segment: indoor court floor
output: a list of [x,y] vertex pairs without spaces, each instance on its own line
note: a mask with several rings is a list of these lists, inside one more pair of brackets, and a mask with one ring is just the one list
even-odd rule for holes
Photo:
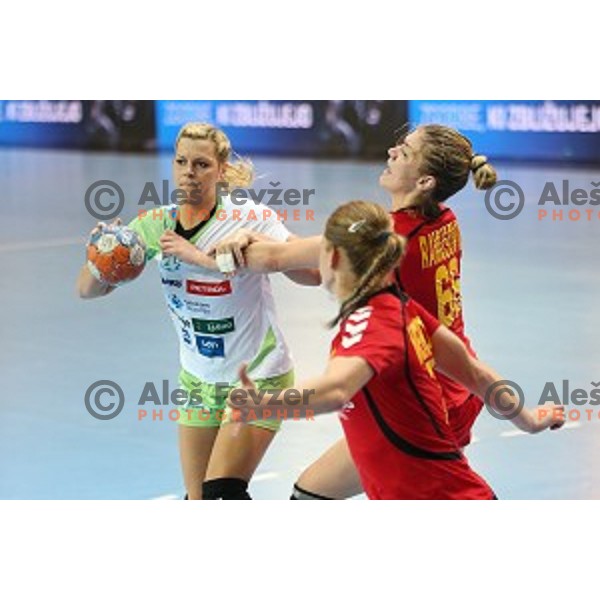
[[[122,220],[129,221],[137,213],[137,202],[146,181],[170,180],[170,156],[0,149],[0,261],[2,276],[0,303],[0,499],[135,499],[178,498],[183,492],[174,422],[164,421],[139,420],[136,404],[146,381],[177,386],[178,360],[177,340],[166,309],[155,263],[150,265],[139,279],[104,298],[83,302],[75,292],[76,275],[84,260],[87,235],[96,222],[83,205],[86,188],[96,180],[113,180],[123,188],[127,201]],[[589,392],[600,379],[600,268],[600,211],[595,206],[593,220],[569,221],[566,206],[562,221],[539,220],[537,202],[547,181],[588,190],[600,177],[597,169],[495,163],[501,179],[515,180],[525,192],[526,204],[519,217],[504,221],[493,218],[485,208],[484,195],[470,184],[451,202],[461,225],[463,240],[462,290],[466,329],[479,356],[506,378],[518,382],[525,392],[528,406],[534,406],[548,381],[560,391],[563,379]],[[569,422],[563,430],[530,436],[483,411],[476,425],[474,443],[466,450],[469,459],[502,499],[573,499],[600,498],[600,406],[585,406],[594,413]],[[315,221],[287,220],[288,229],[299,235],[319,234],[327,217],[339,203],[352,199],[370,199],[386,205],[388,198],[377,182],[386,157],[383,151],[381,163],[253,157],[261,178],[255,187],[270,187],[270,181],[280,181],[282,188],[315,189],[308,208],[314,211]],[[295,357],[297,380],[321,372],[327,359],[331,334],[323,325],[336,309],[324,289],[300,287],[278,274],[272,277],[280,323]],[[299,472],[342,434],[336,414],[310,421],[286,423],[262,462],[250,487],[255,499],[286,499]],[[101,378],[118,382],[126,396],[125,408],[117,418],[103,422],[90,417],[83,403],[86,388]]]

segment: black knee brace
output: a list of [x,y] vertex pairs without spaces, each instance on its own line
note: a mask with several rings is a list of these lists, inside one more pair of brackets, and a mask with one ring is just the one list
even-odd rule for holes
[[247,490],[248,482],[237,478],[219,478],[203,482],[202,494],[203,500],[250,500],[252,499]]
[[331,498],[310,492],[301,488],[296,484],[294,484],[294,488],[290,500],[334,500]]

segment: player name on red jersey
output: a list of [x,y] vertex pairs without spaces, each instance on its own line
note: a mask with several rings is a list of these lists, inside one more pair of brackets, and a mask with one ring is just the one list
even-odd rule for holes
[[461,247],[460,232],[457,221],[453,221],[429,233],[419,236],[419,245],[421,253],[422,263],[422,268],[427,268],[439,265],[444,262],[457,255]]

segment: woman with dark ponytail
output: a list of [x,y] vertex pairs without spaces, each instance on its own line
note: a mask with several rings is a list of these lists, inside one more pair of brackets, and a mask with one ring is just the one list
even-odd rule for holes
[[[323,284],[339,301],[340,309],[331,326],[339,325],[339,331],[333,341],[329,361],[323,374],[300,383],[297,389],[310,392],[303,406],[309,415],[339,411],[347,445],[364,491],[370,499],[494,499],[495,495],[487,483],[469,466],[450,425],[443,391],[435,371],[444,372],[479,397],[484,397],[492,409],[526,432],[535,433],[564,423],[564,412],[539,407],[534,411],[519,409],[517,397],[504,386],[495,386],[504,379],[470,354],[461,340],[427,311],[395,286],[393,272],[403,253],[406,241],[392,230],[392,219],[381,206],[368,202],[354,201],[339,207],[329,218],[320,244],[319,267]],[[274,397],[289,397],[290,390],[268,392],[262,396],[259,404],[240,402],[240,389],[231,392],[228,402],[237,419],[264,418],[271,413]],[[259,393],[243,365],[240,370],[240,380],[245,391],[241,396],[257,399]]]

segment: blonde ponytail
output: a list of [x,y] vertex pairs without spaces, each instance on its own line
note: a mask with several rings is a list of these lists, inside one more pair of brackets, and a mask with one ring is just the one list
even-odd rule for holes
[[475,187],[480,190],[485,190],[494,186],[497,180],[497,175],[496,171],[488,161],[486,156],[479,154],[474,154],[471,158],[470,168],[472,175]]

